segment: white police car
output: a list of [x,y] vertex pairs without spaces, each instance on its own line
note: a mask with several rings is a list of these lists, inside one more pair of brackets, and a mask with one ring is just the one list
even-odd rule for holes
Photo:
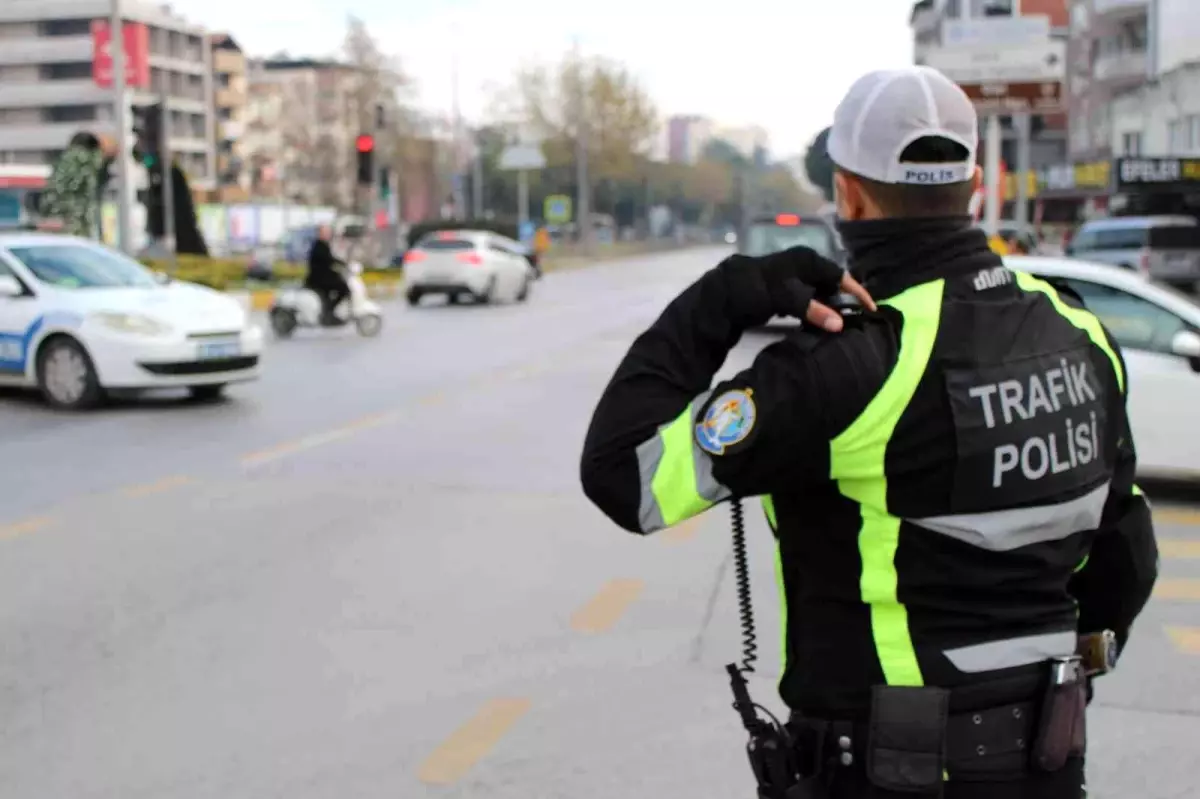
[[117,251],[91,241],[68,236],[41,234],[0,235],[0,386],[38,387],[51,405],[75,410],[97,404],[109,390],[138,390],[183,386],[199,399],[218,397],[226,384],[257,379],[263,331],[249,324],[247,314],[236,300],[206,287],[164,279]]

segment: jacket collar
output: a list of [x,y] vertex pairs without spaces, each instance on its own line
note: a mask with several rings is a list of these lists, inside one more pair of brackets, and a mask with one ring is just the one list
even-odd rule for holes
[[1003,265],[1001,259],[991,251],[986,234],[967,216],[906,219],[886,219],[837,223],[837,227],[849,255],[849,270],[877,300],[887,299],[921,283]]

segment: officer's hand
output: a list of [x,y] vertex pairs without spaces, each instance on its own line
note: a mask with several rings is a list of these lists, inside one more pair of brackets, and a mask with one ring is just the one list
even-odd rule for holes
[[831,297],[841,291],[851,294],[868,310],[875,310],[876,305],[866,290],[839,265],[806,247],[796,247],[762,257],[732,256],[720,266],[727,271],[728,281],[734,289],[731,310],[739,326],[754,327],[767,323],[773,316],[786,316],[799,319],[832,332],[840,331],[844,325],[841,314],[815,298]]

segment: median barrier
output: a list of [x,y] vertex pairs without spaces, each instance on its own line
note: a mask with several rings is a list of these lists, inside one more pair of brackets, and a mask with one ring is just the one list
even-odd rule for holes
[[[152,270],[179,280],[202,285],[232,294],[249,310],[261,311],[269,308],[277,291],[282,288],[301,285],[307,271],[306,265],[279,261],[269,267],[270,280],[257,279],[250,275],[250,265],[245,260],[179,255],[173,264],[165,260],[142,259],[142,263]],[[542,268],[547,272],[579,268],[598,261],[621,259],[642,255],[700,246],[696,244],[678,244],[673,241],[635,241],[594,244],[590,255],[585,255],[581,247],[574,243],[556,245],[542,257]],[[373,268],[366,267],[362,275],[370,297],[378,299],[391,298],[400,295],[404,272],[398,267]]]

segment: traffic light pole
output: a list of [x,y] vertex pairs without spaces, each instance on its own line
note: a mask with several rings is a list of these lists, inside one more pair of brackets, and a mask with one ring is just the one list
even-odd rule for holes
[[170,150],[170,115],[167,103],[168,97],[165,88],[160,92],[159,100],[161,111],[159,130],[159,165],[162,171],[163,225],[163,245],[167,251],[170,268],[174,270],[176,266],[176,254],[174,222],[173,169],[172,154]]
[[114,159],[116,164],[118,191],[116,243],[119,250],[129,252],[131,248],[131,187],[129,163],[131,146],[129,139],[128,120],[130,112],[126,80],[126,55],[124,49],[123,18],[120,0],[111,0],[110,43],[113,66],[112,88],[113,114],[116,130],[116,154]]

